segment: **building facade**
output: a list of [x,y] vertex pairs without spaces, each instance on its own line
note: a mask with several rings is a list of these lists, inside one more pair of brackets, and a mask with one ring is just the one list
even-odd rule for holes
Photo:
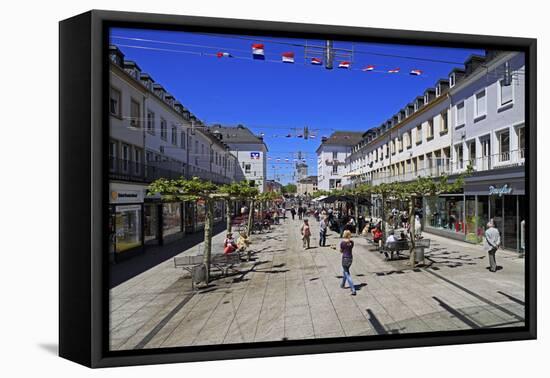
[[336,189],[340,189],[349,182],[350,172],[347,168],[347,162],[355,145],[360,142],[363,134],[362,132],[337,131],[327,138],[322,140],[322,142],[316,151],[317,156],[318,174],[318,186],[319,190],[330,191]]
[[[160,202],[159,197],[147,196],[147,187],[153,181],[159,178],[199,177],[220,184],[232,182],[238,175],[239,166],[229,147],[213,135],[206,126],[148,74],[143,72],[136,62],[126,60],[123,53],[115,46],[110,46],[109,52],[110,66],[110,94],[109,103],[110,119],[109,162],[111,251],[111,260],[122,259],[136,252],[143,252],[147,245],[161,244],[184,237],[185,233],[196,231],[204,225],[205,213],[204,204],[175,202],[171,203]],[[216,205],[215,215],[218,221],[223,217],[223,202]]]
[[266,180],[266,191],[270,192],[281,193],[282,191],[282,184],[274,180]]
[[309,176],[303,179],[302,179],[297,182],[297,195],[304,196],[311,195],[316,191],[318,190],[318,177],[316,176]]
[[209,129],[213,135],[229,147],[230,152],[236,157],[239,169],[237,169],[235,178],[237,181],[246,180],[255,184],[261,193],[266,190],[267,168],[267,146],[261,136],[254,135],[251,130],[241,125],[234,127],[230,127],[219,125],[214,125]]
[[[504,247],[522,252],[525,246],[525,151],[526,147],[524,57],[523,53],[487,51],[486,56],[470,56],[462,68],[453,69],[447,78],[440,80],[378,127],[368,130],[354,147],[348,161],[351,186],[366,182],[376,185],[383,182],[410,181],[418,177],[436,177],[447,174],[451,180],[471,167],[473,173],[466,177],[463,193],[442,194],[434,198],[425,198],[423,205],[424,215],[422,220],[425,230],[450,237],[475,243],[481,242],[487,221],[493,220],[501,232]],[[380,209],[374,209],[375,215],[380,215]]]

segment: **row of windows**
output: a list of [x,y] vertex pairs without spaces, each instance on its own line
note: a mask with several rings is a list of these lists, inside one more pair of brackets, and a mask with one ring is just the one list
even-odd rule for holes
[[[414,135],[412,130],[405,132],[389,142],[389,152],[387,143],[359,159],[365,165],[369,162],[377,162],[386,158],[389,158],[389,153],[393,155],[406,149],[411,149],[413,144],[418,145],[423,143],[424,139],[424,133],[422,124],[418,124],[414,130]],[[446,110],[440,114],[438,119],[440,136],[448,133],[448,116]],[[434,137],[434,119],[430,119],[427,123],[426,141],[431,141]]]
[[[119,161],[124,171],[128,170],[130,164],[135,167],[137,174],[141,168],[143,151],[141,148],[124,143],[121,143],[119,148],[119,143],[112,141],[109,144],[109,155],[111,163],[111,167],[113,170]],[[145,155],[146,162],[153,162],[176,161],[160,154],[149,151],[148,150]],[[227,169],[231,172],[233,168],[232,162],[216,153],[215,156],[215,160],[216,164],[225,166],[227,163]],[[197,167],[199,164],[199,160],[196,156],[194,162]]]
[[[525,157],[526,139],[524,124],[512,128],[508,128],[495,132],[493,139],[491,133],[454,145],[454,156],[451,158],[451,152],[449,147],[397,162],[390,166],[378,169],[368,174],[375,179],[388,174],[392,176],[413,173],[417,174],[422,170],[429,170],[428,174],[439,174],[445,172],[450,173],[466,169],[468,165],[477,170],[487,170],[497,166],[521,163]],[[515,142],[512,144],[512,133],[515,133]],[[494,141],[495,146],[491,146]]]
[[[181,131],[178,138],[178,129],[175,125],[171,125],[170,142],[173,146],[178,146],[178,139],[180,148],[185,149],[189,146],[193,146],[193,141],[191,136],[184,131]],[[122,118],[121,101],[121,93],[116,89],[111,86],[110,107],[110,111],[113,116]],[[140,103],[131,98],[130,103],[130,125],[134,127],[139,127],[140,111]],[[152,110],[147,110],[146,129],[149,134],[154,135],[156,134],[155,114]],[[228,163],[227,158],[222,156],[216,151],[210,151],[211,157],[211,161],[220,166],[224,166]],[[168,125],[166,120],[160,117],[160,136],[163,141],[168,141]],[[205,149],[205,145],[195,140],[194,150],[195,154],[199,154],[199,146],[201,155],[206,155]],[[187,143],[187,137],[189,137],[189,141]]]
[[[508,85],[504,85],[504,80],[497,81],[497,109],[501,109],[513,104],[514,98],[514,88],[512,84]],[[473,112],[474,122],[484,118],[487,114],[487,90],[484,89],[474,94],[473,99]],[[455,106],[455,127],[459,128],[465,125],[466,121],[466,105],[465,101],[463,101]]]

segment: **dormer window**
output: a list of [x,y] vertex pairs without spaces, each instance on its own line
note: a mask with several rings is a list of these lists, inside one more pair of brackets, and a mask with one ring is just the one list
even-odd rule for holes
[[456,78],[455,73],[452,73],[449,78],[449,83],[451,88],[455,86],[456,82]]
[[419,106],[418,102],[415,102],[414,105],[414,109],[415,113],[417,110],[418,112]]
[[441,94],[441,86],[439,83],[436,87],[436,97],[439,97]]
[[429,103],[429,98],[428,94],[425,94],[424,97],[424,103],[425,105]]

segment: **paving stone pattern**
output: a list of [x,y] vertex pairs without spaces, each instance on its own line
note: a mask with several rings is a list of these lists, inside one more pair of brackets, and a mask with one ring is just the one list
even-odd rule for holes
[[[503,268],[494,274],[486,269],[488,261],[481,247],[425,233],[425,237],[431,239],[431,248],[426,251],[426,266],[412,270],[405,260],[387,261],[361,237],[355,237],[354,259],[351,271],[357,290],[357,296],[351,296],[351,290],[339,288],[342,274],[340,253],[334,248],[340,240],[336,233],[329,232],[326,247],[318,247],[317,222],[311,219],[313,232],[310,249],[303,250],[299,232],[301,221],[288,219],[284,223],[274,227],[270,233],[253,235],[253,259],[238,266],[242,273],[216,279],[208,286],[192,292],[189,274],[175,267],[170,259],[126,281],[110,290],[110,348],[116,350],[253,342],[439,331],[524,326],[524,260],[511,251],[497,251],[497,263]],[[214,237],[214,253],[222,253],[223,232]],[[201,243],[179,255],[201,253]]]

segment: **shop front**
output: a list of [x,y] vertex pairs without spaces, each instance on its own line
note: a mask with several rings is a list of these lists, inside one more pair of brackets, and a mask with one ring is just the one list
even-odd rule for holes
[[167,203],[162,203],[162,243],[168,243],[178,239],[182,238],[184,234],[184,208],[182,202],[171,202]]
[[464,240],[467,227],[465,220],[465,198],[463,194],[442,194],[438,196],[428,197],[424,198],[424,228],[427,232],[431,232],[443,236],[459,240]]
[[501,236],[501,244],[503,248],[521,253],[525,252],[527,207],[524,178],[521,171],[515,173],[481,177],[481,176],[466,178],[463,194],[442,194],[438,196],[424,198],[424,226],[426,231],[439,235],[476,244],[482,243],[487,223],[492,220],[499,231]]
[[516,181],[509,180],[486,183],[473,183],[465,185],[465,194],[475,202],[475,212],[471,222],[477,226],[477,231],[476,235],[469,235],[466,240],[474,242],[482,242],[487,222],[492,221],[500,232],[501,238],[501,244],[503,248],[521,253],[525,252],[526,227],[527,209],[527,201],[524,188],[524,181]]
[[121,258],[126,254],[141,250],[144,244],[143,229],[143,205],[145,188],[143,186],[117,183],[110,183],[110,220],[109,222],[111,235],[110,242],[110,260],[115,261]]

